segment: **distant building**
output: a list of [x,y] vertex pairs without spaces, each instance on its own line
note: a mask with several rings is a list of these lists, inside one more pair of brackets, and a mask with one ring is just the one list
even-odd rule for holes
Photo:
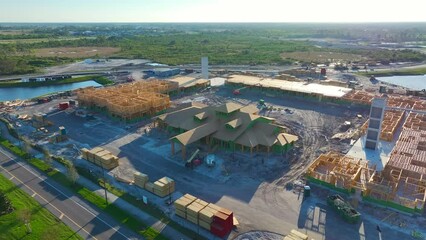
[[180,68],[162,68],[160,69],[153,69],[144,71],[145,75],[146,74],[145,78],[154,77],[165,78],[180,74],[181,70]]

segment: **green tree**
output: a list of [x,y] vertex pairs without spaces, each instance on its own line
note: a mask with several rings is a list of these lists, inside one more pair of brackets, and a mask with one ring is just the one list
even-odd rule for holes
[[79,177],[79,175],[74,165],[72,164],[70,164],[67,169],[67,176],[69,180],[70,180],[73,185],[75,184]]

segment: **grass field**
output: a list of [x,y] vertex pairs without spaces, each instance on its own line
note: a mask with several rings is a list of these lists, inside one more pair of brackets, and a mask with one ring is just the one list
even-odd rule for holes
[[54,41],[70,41],[82,39],[90,39],[90,37],[63,37],[59,38],[37,38],[19,39],[0,39],[0,45],[3,44],[17,44],[15,43],[24,44],[28,44],[45,42]]
[[359,75],[368,76],[382,77],[387,76],[395,76],[414,75],[425,75],[426,73],[426,67],[420,67],[418,68],[408,68],[397,70],[376,71],[371,71],[367,73],[363,72],[358,73]]
[[25,30],[27,29],[23,30],[25,29],[21,30],[0,30],[0,35],[18,35],[27,34],[31,32],[31,30]]
[[[10,200],[15,210],[14,212],[6,215],[0,216],[0,240],[27,239],[71,239],[82,239],[79,235],[74,233],[70,228],[65,225],[51,213],[45,209],[31,197],[23,191],[19,189],[10,181],[0,174],[0,189]],[[32,233],[27,235],[25,226],[18,220],[18,213],[25,209],[31,210],[31,225]],[[54,234],[52,235],[52,230]]]
[[78,58],[95,57],[93,56],[102,57],[112,56],[111,55],[120,51],[120,48],[110,47],[61,47],[59,48],[47,48],[35,49],[34,52],[35,56],[40,57],[61,57],[74,58]]
[[294,52],[286,52],[281,54],[282,59],[291,59],[296,61],[309,62],[340,62],[355,61],[359,61],[366,58],[364,58],[360,55],[348,53],[331,52],[317,51],[306,51],[304,52],[298,51]]

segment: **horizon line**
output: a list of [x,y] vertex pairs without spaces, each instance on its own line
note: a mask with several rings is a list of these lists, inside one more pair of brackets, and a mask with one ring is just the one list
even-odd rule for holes
[[426,19],[422,21],[355,21],[341,22],[343,21],[337,22],[330,21],[316,22],[303,21],[271,22],[251,22],[247,21],[235,22],[223,22],[219,21],[215,22],[202,22],[204,21],[196,22],[198,21],[191,22],[187,21],[179,22],[173,22],[151,21],[153,22],[147,21],[136,22],[126,21],[121,22],[117,21],[91,21],[83,22],[75,21],[55,22],[51,21],[41,22],[43,21],[37,22],[28,22],[20,21],[14,22],[10,21],[4,22],[0,21],[0,24],[60,24],[64,24],[64,23],[68,24],[75,23],[79,24],[83,23],[90,24],[97,24],[101,23],[108,24],[114,23],[123,24],[139,24],[143,23],[152,24],[208,24],[260,24],[264,23],[269,24],[284,24],[282,23],[291,24],[350,24],[360,24],[395,23],[399,24],[402,23],[426,23]]

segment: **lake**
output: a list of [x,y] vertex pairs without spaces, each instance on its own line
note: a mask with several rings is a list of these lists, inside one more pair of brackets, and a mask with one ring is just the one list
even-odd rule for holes
[[401,76],[381,77],[376,77],[377,80],[397,85],[412,89],[413,90],[419,90],[426,89],[426,75],[414,75],[412,76]]
[[6,88],[0,88],[0,101],[9,101],[19,99],[23,100],[25,99],[29,99],[43,95],[56,92],[62,92],[92,86],[96,87],[101,85],[94,81],[87,81],[83,82],[73,83],[59,85],[55,85],[39,87],[28,88],[24,87]]

